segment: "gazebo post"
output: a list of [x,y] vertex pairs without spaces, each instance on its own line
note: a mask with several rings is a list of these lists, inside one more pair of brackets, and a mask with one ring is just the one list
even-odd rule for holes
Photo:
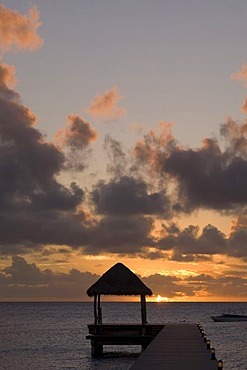
[[[102,324],[102,320],[100,304],[100,294],[94,294],[94,316],[95,324]],[[94,340],[91,340],[91,352],[92,356],[97,357],[102,355],[103,347],[104,346],[100,343]],[[101,334],[101,327],[100,327],[96,329],[96,334],[99,335]],[[98,299],[98,308],[97,305],[97,297]],[[98,309],[98,313],[97,311]]]
[[102,313],[100,305],[100,294],[98,294],[98,322],[96,323],[101,324],[102,324]]
[[97,324],[97,296],[98,295],[94,294],[94,323]]
[[141,310],[142,324],[146,324],[147,322],[146,307],[146,302],[145,295],[141,295]]

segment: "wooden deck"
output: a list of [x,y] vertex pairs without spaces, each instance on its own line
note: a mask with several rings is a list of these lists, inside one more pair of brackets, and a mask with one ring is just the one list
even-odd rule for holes
[[217,370],[217,360],[211,360],[211,355],[204,341],[196,324],[186,324],[166,324],[165,326],[149,345],[136,361],[130,370],[149,370],[151,369],[160,370]]

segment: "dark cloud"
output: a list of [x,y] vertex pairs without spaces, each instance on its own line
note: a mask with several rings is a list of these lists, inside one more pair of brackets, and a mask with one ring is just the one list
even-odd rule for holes
[[190,212],[198,208],[210,209],[235,213],[247,206],[247,122],[238,123],[229,118],[225,124],[221,125],[220,131],[221,139],[211,138],[204,139],[202,147],[197,149],[185,148],[178,144],[171,134],[167,129],[158,134],[152,131],[136,144],[133,150],[133,154],[138,164],[148,168],[153,178],[157,178],[166,179],[165,187],[168,179],[174,185],[173,202],[173,210],[179,212],[183,211]]
[[185,279],[187,283],[191,286],[198,286],[198,283],[203,291],[207,293],[208,296],[223,297],[239,297],[246,298],[247,279],[239,277],[233,276],[225,276],[213,277],[207,274],[202,274],[195,276],[191,276]]
[[239,230],[231,234],[231,236],[229,240],[229,244],[232,252],[231,254],[236,257],[247,257],[247,248],[246,244],[247,238],[247,229],[245,230]]
[[182,253],[182,252],[178,250],[174,250],[171,257],[170,256],[170,260],[180,262],[197,262],[197,263],[201,262],[205,262],[212,261],[212,257],[211,255],[189,254]]
[[174,250],[173,259],[175,260],[192,261],[197,259],[201,255],[223,254],[236,257],[245,257],[247,252],[246,245],[247,235],[246,228],[238,228],[231,233],[228,237],[214,226],[209,224],[203,228],[201,232],[198,226],[191,225],[183,229],[173,227],[173,233],[171,228],[168,229],[171,233],[167,233],[167,228],[164,228],[166,234],[156,245],[162,250]]
[[247,265],[245,265],[238,263],[234,264],[230,263],[229,265],[228,263],[228,267],[232,269],[234,269],[234,271],[241,269],[246,271],[243,272],[245,273],[243,274],[247,273]]
[[163,251],[153,248],[152,249],[148,248],[143,248],[143,249],[142,253],[139,253],[138,256],[144,259],[155,260],[159,259],[168,260],[169,258],[168,254]]
[[147,183],[140,179],[136,179],[133,177],[124,176],[117,180],[113,180],[108,183],[102,181],[97,184],[92,192],[92,199],[96,207],[96,209],[99,214],[114,215],[125,215],[144,214],[142,215],[160,214],[164,217],[169,218],[169,201],[164,193],[152,192],[149,191]]
[[108,157],[107,170],[108,173],[114,176],[114,178],[119,178],[122,176],[127,174],[128,165],[129,165],[128,159],[122,148],[121,143],[110,136],[106,135],[104,142],[104,146],[103,146],[106,152]]
[[176,149],[178,144],[176,139],[173,136],[171,132],[172,124],[161,122],[159,125],[157,130],[151,130],[145,135],[143,139],[138,141],[135,145],[132,151],[133,158],[137,161],[137,168],[141,165],[145,167],[145,171],[149,171],[151,176],[153,181],[155,176],[161,177],[164,181],[165,174],[163,166],[163,162],[169,155],[172,151]]
[[91,127],[90,123],[86,122],[80,115],[75,115],[69,114],[67,124],[65,128],[59,129],[55,135],[55,142],[58,147],[66,152],[66,163],[63,169],[77,171],[83,171],[87,166],[87,160],[91,151],[90,144],[97,139],[97,132]]
[[14,256],[13,258],[12,256],[12,265],[5,268],[3,271],[6,275],[7,276],[10,283],[14,284],[18,283],[19,284],[28,284],[31,282],[34,284],[38,284],[48,282],[46,281],[50,280],[49,276],[50,272],[48,270],[44,273],[42,273],[38,267],[33,263],[34,264],[28,264],[24,258],[18,256]]
[[86,298],[86,291],[99,277],[98,275],[87,272],[80,272],[79,270],[73,269],[66,273],[55,273],[48,269],[42,270],[34,263],[29,263],[23,258],[15,255],[12,259],[12,265],[0,270],[0,295],[2,300],[16,299],[39,300],[47,299],[54,300],[81,300]]
[[247,278],[247,270],[246,272],[247,266],[239,265],[238,266],[238,270],[226,270],[225,273],[227,275],[235,276],[236,277]]
[[57,139],[61,141],[60,143],[62,147],[67,146],[74,150],[79,150],[83,149],[89,145],[89,144],[97,139],[97,135],[96,131],[92,128],[88,122],[84,121],[82,117],[78,115],[69,115],[68,120],[67,127],[58,131],[56,135]]
[[177,179],[179,197],[184,203],[187,209],[204,208],[219,210],[227,210],[231,212],[235,212],[247,206],[247,123],[238,124],[230,119],[227,123],[221,126],[220,132],[225,141],[225,147],[222,151],[219,144],[216,139],[206,139],[202,148],[196,150],[175,148],[165,160],[163,164],[164,171]]
[[71,253],[71,249],[68,247],[64,248],[66,247],[48,247],[50,248],[45,248],[42,252],[42,256],[47,256],[47,257],[52,255],[55,254],[64,254],[69,255]]
[[92,254],[96,254],[104,252],[115,253],[131,254],[142,251],[143,246],[153,245],[153,242],[150,233],[153,226],[153,222],[151,218],[140,216],[116,217],[118,216],[105,216],[93,228],[88,246],[85,250],[86,253]]
[[146,277],[142,278],[143,282],[152,290],[153,294],[157,295],[158,294],[165,297],[171,298],[187,296],[191,296],[195,295],[193,289],[182,284],[182,279],[172,276],[163,275],[159,274],[155,274],[148,277]]
[[7,219],[6,214],[1,215],[0,219],[1,229],[1,244],[5,245],[16,244],[27,244],[31,246],[29,249],[36,249],[35,244],[56,244],[61,245],[65,244],[74,247],[79,247],[84,245],[88,239],[87,222],[85,219],[85,215],[82,211],[77,214],[71,211],[65,212],[60,211],[42,212],[31,212],[27,211],[11,213]]
[[[22,244],[19,241],[15,244],[16,243],[8,244],[12,242],[8,239],[4,245],[3,241],[1,237],[1,243],[3,243],[3,244],[0,244],[0,258],[6,258],[6,256],[12,256],[17,254],[21,255],[25,255],[29,253],[30,253],[30,251],[42,252],[43,248],[43,245],[33,243],[29,243],[27,242]],[[0,232],[1,234],[3,229],[1,225],[0,224]]]
[[241,157],[232,158],[231,161],[226,161],[223,154],[218,155],[213,147],[208,147],[196,151],[192,150],[178,150],[172,153],[165,162],[165,171],[176,178],[178,182],[178,196],[181,200],[185,210],[191,210],[200,208],[220,210],[226,210],[234,212],[247,204],[247,195],[246,191],[247,183],[247,161]]
[[247,234],[247,228],[246,217],[239,218],[239,219],[231,233],[227,236],[214,226],[209,224],[204,227],[201,232],[198,226],[191,225],[181,230],[177,225],[163,226],[165,235],[155,244],[160,250],[173,251],[172,260],[185,262],[196,261],[207,259],[206,255],[221,254],[241,258],[247,257],[247,250],[246,246]]
[[5,65],[0,65],[0,72],[0,155],[0,226],[1,230],[0,243],[3,247],[9,244],[29,244],[56,243],[81,245],[85,240],[85,218],[83,212],[78,212],[78,208],[82,203],[85,193],[73,182],[69,189],[57,181],[57,177],[63,169],[66,159],[64,154],[51,143],[47,143],[42,135],[34,126],[36,118],[30,110],[22,105],[18,94],[11,90],[7,84],[13,71]]

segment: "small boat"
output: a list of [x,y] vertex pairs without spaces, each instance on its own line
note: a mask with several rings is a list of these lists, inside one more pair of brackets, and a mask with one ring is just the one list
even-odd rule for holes
[[247,315],[231,314],[223,314],[219,316],[211,316],[212,319],[216,322],[232,322],[247,321]]

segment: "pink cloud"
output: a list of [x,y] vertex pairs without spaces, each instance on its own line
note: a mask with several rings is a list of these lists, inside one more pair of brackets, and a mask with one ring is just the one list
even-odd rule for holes
[[4,86],[8,88],[9,89],[14,87],[16,83],[16,78],[14,77],[15,71],[15,70],[14,66],[11,66],[4,63],[3,62],[0,66],[0,87],[3,88]]
[[94,98],[91,105],[88,110],[89,114],[96,117],[102,117],[106,118],[115,119],[122,117],[125,111],[126,110],[122,107],[118,107],[117,105],[119,100],[123,99],[123,97],[120,93],[118,89],[114,86],[111,90],[107,90],[101,95],[97,94]]
[[241,109],[243,113],[247,113],[247,97],[246,97],[242,106]]
[[80,115],[74,115],[70,114],[68,118],[67,126],[63,129],[58,130],[55,136],[55,140],[59,147],[64,147],[66,146],[71,148],[80,150],[86,148],[89,144],[97,139],[97,132],[92,128],[88,122],[84,121]]
[[241,67],[241,70],[236,72],[230,75],[231,79],[236,80],[246,81],[246,88],[247,86],[247,64],[243,64]]
[[27,15],[23,15],[15,10],[11,10],[7,8],[0,4],[0,51],[2,54],[11,51],[15,51],[21,49],[34,50],[40,47],[43,42],[39,35],[36,32],[39,27],[40,27],[41,23],[39,19],[39,12],[37,8],[33,7],[29,8]]
[[149,165],[152,171],[159,172],[161,166],[160,159],[163,157],[167,157],[173,149],[177,146],[177,142],[172,133],[172,128],[174,125],[174,123],[160,121],[158,125],[157,129],[152,129],[146,134],[142,140],[138,140],[135,145],[132,151],[132,154],[135,159],[138,160],[139,164]]

